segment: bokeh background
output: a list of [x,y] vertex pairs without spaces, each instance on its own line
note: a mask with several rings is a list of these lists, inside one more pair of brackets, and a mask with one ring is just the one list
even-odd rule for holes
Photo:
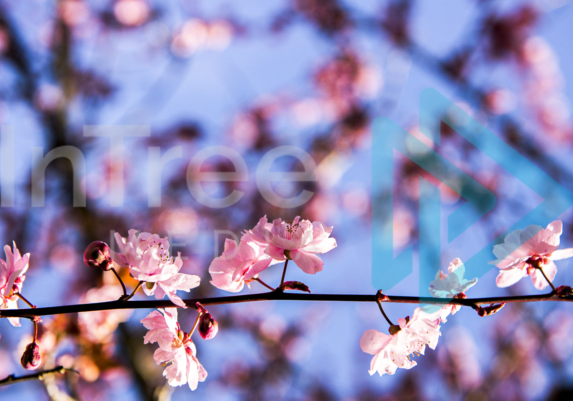
[[[571,152],[573,128],[570,112],[572,66],[573,7],[568,0],[511,1],[463,0],[404,1],[343,0],[175,0],[167,2],[156,0],[0,0],[0,124],[14,126],[15,207],[0,207],[0,235],[4,244],[15,240],[21,251],[33,255],[23,293],[38,307],[113,299],[121,293],[113,276],[83,266],[81,253],[92,240],[110,241],[111,234],[133,228],[170,236],[173,250],[186,256],[183,272],[202,276],[202,286],[191,291],[193,298],[226,295],[209,284],[208,264],[220,251],[224,236],[215,237],[216,230],[240,231],[251,228],[260,217],[291,219],[297,215],[333,226],[338,247],[324,256],[325,270],[311,277],[291,265],[287,279],[304,281],[315,293],[373,294],[370,229],[371,187],[370,126],[374,117],[387,116],[417,136],[419,92],[431,86],[450,98],[565,187],[572,188]],[[219,336],[207,342],[197,338],[198,357],[210,375],[195,391],[167,386],[152,358],[155,345],[143,345],[144,328],[138,321],[150,311],[45,318],[40,339],[46,369],[62,363],[81,372],[0,389],[0,399],[44,400],[184,400],[477,400],[573,400],[573,308],[555,303],[511,305],[492,317],[481,318],[472,310],[463,310],[444,323],[438,348],[417,359],[418,367],[382,377],[367,375],[371,356],[360,351],[359,339],[367,328],[388,329],[375,304],[262,302],[209,308],[220,324]],[[441,259],[444,269],[453,257],[467,259],[543,200],[444,125],[439,152],[495,193],[499,202],[468,234],[446,246]],[[239,150],[249,168],[248,181],[203,184],[208,192],[221,197],[236,188],[246,193],[232,208],[214,209],[198,203],[188,191],[186,170],[195,153],[214,144]],[[317,164],[318,182],[275,182],[275,191],[289,197],[305,189],[315,193],[309,202],[295,209],[280,209],[264,200],[254,181],[257,164],[268,151],[284,144],[306,149]],[[31,207],[32,148],[42,146],[44,153],[63,145],[77,146],[86,157],[87,173],[80,183],[87,191],[87,208],[72,208],[72,167],[64,158],[48,166],[45,207]],[[394,231],[397,249],[417,243],[418,167],[396,154]],[[110,155],[109,139],[83,136],[83,125],[150,125],[151,137],[125,139],[125,206],[110,206],[110,176],[121,167]],[[25,374],[18,361],[32,330],[27,320],[17,329],[0,320],[0,376]],[[162,206],[148,207],[149,147],[161,147],[162,152],[181,145],[184,156],[165,165],[161,176]],[[528,279],[509,289],[495,288],[495,266],[469,291],[468,296],[537,293]],[[445,186],[440,186],[445,217],[465,201]],[[416,271],[388,294],[418,295]],[[204,166],[205,171],[233,171],[233,166],[224,158],[210,158]],[[413,305],[387,305],[387,312],[393,320],[411,314]],[[278,159],[275,171],[297,171],[302,168],[295,158]],[[573,283],[566,260],[559,263],[556,285]],[[275,287],[280,282],[281,266],[276,264],[260,276]],[[570,213],[564,214],[564,246],[571,245],[573,226]],[[189,331],[196,315],[192,310],[180,312],[181,328]],[[265,291],[256,282],[243,293]],[[135,282],[121,272],[132,289]]]

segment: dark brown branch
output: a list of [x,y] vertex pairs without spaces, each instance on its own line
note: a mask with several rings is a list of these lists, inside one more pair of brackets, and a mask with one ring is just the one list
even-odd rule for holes
[[4,379],[0,380],[0,387],[3,386],[9,385],[20,382],[35,380],[43,380],[44,375],[56,373],[63,374],[67,371],[78,373],[78,372],[72,369],[69,369],[62,366],[59,366],[52,369],[43,371],[33,374],[22,376],[16,377],[12,374]]
[[[275,291],[265,293],[197,299],[188,299],[184,300],[187,306],[194,309],[197,301],[204,305],[216,305],[265,301],[302,301],[315,302],[319,301],[334,302],[376,302],[376,295],[344,294],[319,294],[287,293]],[[147,309],[173,307],[178,307],[169,300],[150,300],[148,301],[131,301],[127,302],[117,301],[72,305],[46,307],[31,309],[6,309],[0,310],[0,317],[6,318],[13,317],[31,318],[37,316],[42,316],[84,312],[123,309]],[[387,295],[382,302],[389,303],[431,304],[440,305],[452,304],[472,307],[476,305],[499,303],[510,303],[555,301],[572,302],[573,297],[560,297],[551,292],[546,294],[505,297],[475,298],[460,299],[404,296],[391,296]]]

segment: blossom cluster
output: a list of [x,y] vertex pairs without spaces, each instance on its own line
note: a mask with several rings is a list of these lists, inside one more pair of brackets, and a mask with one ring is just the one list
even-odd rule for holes
[[[493,253],[498,259],[489,263],[496,265],[500,270],[496,282],[498,287],[507,287],[517,283],[523,277],[530,276],[533,284],[537,289],[542,290],[551,285],[555,293],[560,294],[559,290],[554,287],[552,283],[557,271],[554,261],[573,257],[573,248],[558,250],[562,228],[562,221],[553,221],[544,230],[541,226],[532,225],[523,230],[516,230],[506,236],[503,244],[494,246]],[[398,319],[399,325],[390,325],[390,336],[372,329],[365,332],[360,341],[361,348],[364,352],[374,355],[369,372],[372,376],[377,371],[380,375],[387,374],[393,375],[398,368],[409,369],[417,365],[411,356],[424,354],[426,345],[435,350],[440,332],[440,323],[447,323],[447,317],[456,313],[461,308],[461,304],[447,304],[443,306],[427,305],[415,309],[412,318]],[[464,279],[465,267],[458,257],[450,263],[447,274],[439,271],[430,285],[429,290],[432,296],[438,298],[452,298],[465,299],[467,290],[477,283],[477,278],[470,280]],[[480,316],[487,316],[500,310],[503,304],[483,308],[478,306],[475,308]],[[570,293],[571,289],[567,287],[566,293]]]
[[245,231],[238,245],[234,240],[226,239],[223,254],[213,260],[209,268],[212,279],[211,284],[220,289],[232,292],[238,292],[242,290],[245,283],[257,278],[259,274],[271,265],[291,259],[304,273],[313,274],[323,270],[324,262],[316,255],[330,251],[337,246],[335,239],[330,237],[333,228],[316,221],[302,220],[298,216],[290,223],[277,218],[270,224],[265,215],[252,230]]
[[167,379],[170,386],[180,386],[187,383],[192,390],[196,389],[199,381],[204,381],[208,374],[196,357],[196,348],[189,334],[182,331],[177,320],[177,308],[170,308],[152,312],[146,317],[140,321],[149,332],[144,336],[144,343],[156,343],[160,346],[154,353],[153,357],[156,363],[163,366],[168,364],[163,374]]
[[[371,376],[377,372],[381,375],[386,374],[393,375],[398,368],[410,369],[418,364],[411,358],[415,355],[423,355],[426,345],[435,350],[440,334],[440,323],[447,322],[447,316],[455,314],[462,306],[447,304],[441,307],[419,307],[414,310],[412,317],[400,318],[397,325],[391,325],[389,329],[390,335],[385,334],[373,329],[366,331],[360,341],[361,348],[364,352],[374,355],[369,372]],[[465,292],[477,282],[477,278],[470,280],[464,279],[465,268],[460,259],[456,258],[450,263],[447,275],[440,270],[430,285],[430,291],[433,296],[439,298],[465,298]]]
[[[140,321],[148,331],[144,338],[144,344],[158,343],[153,358],[157,364],[165,367],[163,374],[171,386],[188,385],[193,391],[207,376],[207,372],[197,358],[197,349],[191,335],[197,330],[203,339],[208,340],[217,336],[219,326],[214,317],[198,302],[193,306],[198,316],[190,332],[183,331],[178,322],[178,307],[185,308],[189,305],[177,295],[177,291],[189,291],[200,284],[199,276],[182,273],[183,259],[179,253],[176,257],[170,256],[168,239],[158,235],[131,229],[126,238],[116,233],[117,251],[113,251],[107,244],[97,241],[89,245],[84,253],[84,261],[87,266],[113,272],[121,284],[123,291],[109,284],[90,290],[80,299],[81,303],[108,301],[128,302],[141,286],[146,295],[161,299],[167,296],[175,307],[155,310]],[[297,217],[290,223],[277,218],[271,224],[264,215],[253,228],[244,232],[239,242],[228,239],[222,254],[210,263],[211,284],[220,289],[231,292],[240,291],[254,280],[277,293],[289,290],[310,291],[305,284],[294,281],[284,281],[288,262],[292,260],[304,273],[315,274],[323,270],[324,264],[319,255],[336,248],[336,240],[330,236],[333,229],[320,222],[312,222]],[[496,313],[504,304],[482,307],[473,303],[453,302],[466,299],[466,292],[477,283],[477,278],[469,280],[465,278],[466,268],[458,257],[448,265],[447,273],[438,270],[428,292],[434,297],[453,301],[442,301],[416,308],[410,316],[398,319],[398,324],[391,324],[381,305],[391,299],[379,290],[376,299],[383,314],[390,325],[388,335],[372,328],[366,331],[360,339],[361,349],[372,356],[369,373],[394,375],[398,368],[409,369],[417,365],[414,357],[423,355],[427,347],[435,350],[441,333],[441,326],[464,305],[472,306],[481,317]],[[496,282],[500,288],[515,284],[523,277],[530,276],[534,286],[541,290],[549,286],[553,288],[552,296],[572,296],[573,290],[569,287],[555,288],[552,282],[557,272],[554,261],[573,257],[573,248],[558,250],[563,229],[561,221],[554,221],[545,228],[532,226],[509,233],[503,243],[495,246],[493,252],[498,259],[492,262],[500,269]],[[33,306],[21,293],[31,254],[22,256],[14,243],[13,248],[5,246],[6,260],[0,260],[0,291],[1,309],[16,309],[18,298]],[[79,330],[88,341],[100,344],[109,342],[115,328],[130,317],[131,312],[124,310],[106,310],[81,314],[77,320]],[[38,318],[33,318],[34,334],[33,341],[26,346],[20,363],[27,369],[36,369],[41,363],[42,353],[38,344]],[[275,289],[262,281],[259,276],[268,267],[284,261],[283,274],[280,285]],[[122,271],[138,282],[130,296],[121,277]],[[18,318],[9,318],[14,327],[20,325]]]
[[112,252],[113,261],[119,266],[129,268],[130,275],[137,280],[144,282],[143,291],[148,295],[154,295],[158,299],[162,299],[166,295],[176,306],[185,307],[185,303],[175,294],[179,290],[189,292],[191,288],[199,286],[200,278],[195,275],[180,273],[183,263],[180,252],[174,260],[169,254],[169,243],[167,237],[162,238],[157,235],[144,232],[138,234],[134,228],[128,231],[128,238],[123,238],[116,232],[115,239],[121,252]]

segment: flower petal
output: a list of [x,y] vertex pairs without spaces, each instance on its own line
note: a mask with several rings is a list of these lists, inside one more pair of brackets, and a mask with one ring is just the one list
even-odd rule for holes
[[496,279],[496,285],[501,288],[508,287],[518,282],[522,278],[528,274],[524,270],[520,269],[511,268],[509,269],[500,271]]
[[377,330],[371,329],[366,331],[363,335],[360,340],[360,346],[363,352],[373,355],[379,352],[392,338],[392,336],[380,332]]

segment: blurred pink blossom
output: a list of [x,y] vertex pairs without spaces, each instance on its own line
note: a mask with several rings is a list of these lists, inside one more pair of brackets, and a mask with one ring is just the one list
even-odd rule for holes
[[126,26],[132,27],[141,25],[146,22],[149,16],[149,5],[143,0],[117,0],[113,7],[114,15],[118,22]]
[[[83,336],[89,340],[96,343],[104,343],[109,342],[113,334],[119,323],[127,321],[133,313],[133,310],[123,309],[116,310],[107,310],[82,313],[78,314],[78,326]],[[111,301],[116,301],[122,294],[121,289],[116,285],[104,285],[103,287],[90,289],[79,300],[79,304]]]
[[89,17],[90,12],[88,7],[84,1],[78,0],[64,0],[58,3],[58,9],[60,17],[65,23],[71,26],[76,26],[81,24],[87,21]]
[[523,230],[516,230],[506,236],[504,243],[494,246],[493,253],[498,259],[489,263],[501,268],[496,281],[498,287],[507,287],[513,285],[525,276],[529,275],[535,287],[541,291],[549,285],[541,272],[541,268],[549,280],[553,281],[557,271],[554,261],[573,257],[573,248],[557,250],[562,232],[562,221],[553,221],[544,230],[541,226],[531,225]]
[[144,344],[153,343],[157,342],[159,347],[154,353],[154,359],[157,364],[163,366],[168,365],[163,374],[167,379],[170,386],[180,386],[187,383],[192,390],[196,389],[199,381],[204,381],[208,374],[196,357],[196,348],[189,335],[181,330],[177,320],[177,308],[168,308],[152,312],[145,318],[140,321],[149,331],[144,338]]

